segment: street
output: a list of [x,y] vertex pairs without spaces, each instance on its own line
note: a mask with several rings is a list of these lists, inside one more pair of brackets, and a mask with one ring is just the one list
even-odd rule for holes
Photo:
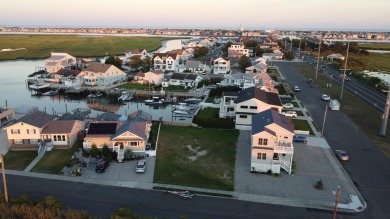
[[[366,201],[368,206],[366,210],[369,214],[371,218],[387,218],[390,213],[390,208],[388,208],[387,202],[390,196],[390,185],[386,182],[390,182],[390,161],[367,136],[346,116],[339,111],[328,111],[326,121],[324,132],[324,136],[328,142],[332,149],[339,149],[346,150],[350,156],[350,161],[343,163],[345,169],[360,192]],[[290,86],[298,85],[302,90],[297,95],[311,115],[317,126],[321,129],[326,103],[320,100],[321,92],[315,88],[311,88],[306,82],[306,79],[293,67],[298,63],[288,62],[277,62],[276,64]]]

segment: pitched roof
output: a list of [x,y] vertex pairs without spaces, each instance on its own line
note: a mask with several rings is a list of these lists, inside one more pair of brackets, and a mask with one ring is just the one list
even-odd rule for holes
[[129,132],[134,134],[138,136],[144,140],[146,140],[147,137],[146,132],[146,128],[147,122],[141,121],[133,121],[131,120],[124,123],[112,137],[111,135],[111,140],[112,140],[126,132]]
[[54,134],[59,133],[57,134],[66,133],[70,133],[72,130],[76,122],[76,120],[52,120],[54,121],[49,121],[49,122],[42,130],[41,134]]
[[236,103],[240,103],[251,99],[254,98],[271,105],[280,106],[282,106],[282,104],[278,95],[278,94],[270,92],[267,92],[255,87],[250,87],[239,92],[238,99],[237,97]]
[[144,121],[151,122],[152,120],[152,115],[149,114],[142,110],[138,110],[129,115],[129,120],[134,121]]
[[38,111],[37,112],[27,115],[21,118],[17,121],[18,123],[21,122],[26,123],[28,124],[39,128],[43,128],[49,121],[54,119],[57,117],[52,115],[51,115]]
[[156,58],[157,57],[160,57],[161,59],[165,59],[169,57],[173,58],[175,61],[176,59],[178,55],[179,54],[173,53],[169,53],[169,52],[167,53],[155,53]]
[[117,126],[119,122],[110,122],[106,121],[108,122],[101,122],[91,123],[88,129],[87,135],[92,135],[90,134],[97,135],[111,135],[115,134],[116,130],[117,130]]
[[65,55],[54,55],[50,57],[45,60],[57,60],[55,61],[60,60],[65,58],[65,57]]
[[59,70],[54,74],[56,74],[61,75],[65,77],[74,76],[75,76],[79,75],[81,71],[77,70],[67,69],[61,69]]
[[140,77],[145,77],[145,73],[141,71],[139,72],[133,76]]
[[[262,112],[256,114],[252,116],[252,135],[259,133],[267,129],[264,128],[269,125],[274,123],[292,133],[294,133],[294,126],[292,122],[290,117],[284,116],[280,114],[275,110],[271,109],[269,109]],[[274,134],[276,133],[271,133]]]
[[120,115],[109,111],[104,113],[100,115],[99,114],[96,118],[96,121],[118,121],[121,116],[122,115]]
[[173,73],[170,79],[183,80],[195,80],[198,76],[199,75],[193,74],[189,74],[177,73]]
[[202,64],[201,63],[200,61],[186,61],[185,67],[188,68],[200,68],[198,67]]
[[126,51],[128,53],[135,54],[139,54],[143,52],[145,50],[143,49],[135,49]]
[[86,71],[97,72],[95,73],[101,72],[105,72],[113,65],[109,64],[94,63],[90,63],[90,65],[84,70]]

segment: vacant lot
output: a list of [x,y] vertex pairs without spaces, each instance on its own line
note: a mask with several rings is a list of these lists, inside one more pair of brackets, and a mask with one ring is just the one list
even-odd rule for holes
[[106,54],[111,55],[123,55],[126,50],[141,48],[151,51],[155,50],[161,47],[161,41],[171,39],[173,38],[151,37],[136,37],[98,36],[86,36],[64,35],[0,35],[0,48],[11,48],[9,49],[26,48],[23,50],[4,52],[0,52],[0,60],[27,59],[41,59],[50,57],[50,52],[65,52],[76,57],[105,56]]
[[159,183],[198,187],[225,190],[233,190],[234,186],[234,169],[236,146],[237,139],[239,134],[237,130],[226,130],[186,127],[162,126],[160,131],[160,135],[158,149],[158,155],[156,159],[155,174],[154,182]]
[[36,150],[32,150],[34,151],[8,151],[6,155],[4,157],[4,165],[6,169],[17,170],[23,171],[37,156],[38,155]]
[[[359,126],[361,130],[365,132],[382,150],[390,158],[390,141],[389,137],[379,137],[377,133],[380,126],[382,114],[375,110],[357,97],[349,92],[348,90],[344,89],[343,97],[343,107],[339,109],[350,118]],[[320,76],[315,82],[320,90],[329,95],[335,97],[339,96],[341,92],[341,87],[336,83],[327,77],[325,76]],[[315,72],[315,70],[309,66],[303,65],[297,65],[296,68],[307,78],[311,77]],[[327,89],[326,86],[327,82],[332,84],[332,89]]]

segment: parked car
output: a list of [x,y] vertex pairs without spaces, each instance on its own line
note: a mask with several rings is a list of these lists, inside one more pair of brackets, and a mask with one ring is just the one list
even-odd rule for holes
[[105,172],[107,168],[109,165],[109,161],[105,160],[103,161],[101,161],[96,165],[95,170],[96,172],[101,173],[101,172]]
[[281,100],[285,100],[290,101],[294,99],[289,95],[279,95],[279,97]]
[[287,112],[282,112],[282,115],[290,117],[295,118],[297,117],[297,113],[294,111],[285,111]]
[[307,81],[308,84],[312,84],[313,83],[313,79],[309,78]]
[[321,99],[324,101],[330,101],[330,97],[326,94],[322,94]]
[[294,86],[294,90],[295,92],[299,92],[300,90],[301,89],[297,86]]
[[302,143],[306,144],[307,142],[307,138],[304,136],[297,135],[293,137],[293,141],[298,143]]
[[290,109],[294,108],[294,105],[290,103],[285,103],[287,104],[283,104],[283,108],[288,109]]
[[335,150],[335,154],[338,159],[344,161],[348,161],[349,159],[349,157],[347,153],[345,152],[347,151],[339,150]]
[[146,169],[146,160],[139,160],[138,162],[137,160],[136,171],[138,173],[144,173]]

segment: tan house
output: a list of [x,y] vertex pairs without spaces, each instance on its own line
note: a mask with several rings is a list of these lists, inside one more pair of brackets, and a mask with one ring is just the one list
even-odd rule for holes
[[70,67],[76,66],[77,62],[76,58],[66,53],[60,53],[52,52],[50,58],[44,60],[44,64],[47,71],[47,72],[52,73],[54,73],[61,69],[68,68],[72,68]]
[[83,126],[83,122],[78,120],[51,120],[53,121],[49,121],[47,125],[42,129],[41,134],[41,139],[44,140],[50,140],[53,144],[54,148],[67,148],[71,147],[77,142],[79,133],[84,128]]
[[291,175],[292,167],[292,162],[294,151],[293,141],[294,131],[294,127],[290,117],[283,116],[277,110],[269,109],[252,116],[251,150],[251,172],[264,172],[280,173],[281,168]]
[[148,84],[157,85],[161,85],[162,82],[164,78],[164,73],[163,73],[160,71],[151,71],[147,72],[138,72],[134,77],[134,81],[135,81],[140,84]]
[[115,66],[110,64],[92,63],[87,68],[83,70],[84,78],[84,82],[86,86],[107,86],[115,84],[121,82],[126,81],[127,74],[122,71]]
[[39,111],[34,113],[25,116],[16,121],[13,125],[11,125],[6,128],[7,132],[8,140],[11,146],[11,149],[38,149],[39,140],[41,140],[41,132],[44,127],[52,120],[56,118],[55,116],[51,115]]

